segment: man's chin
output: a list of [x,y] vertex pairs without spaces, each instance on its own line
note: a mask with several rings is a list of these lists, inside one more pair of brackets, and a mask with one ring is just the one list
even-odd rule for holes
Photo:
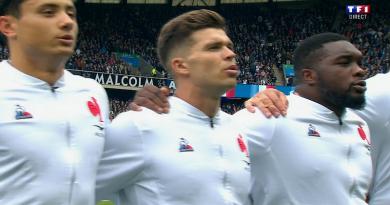
[[62,49],[58,51],[55,53],[59,56],[66,57],[71,57],[69,56],[73,55],[74,51],[73,49]]
[[353,109],[363,109],[365,107],[366,103],[365,96],[363,95],[364,96],[354,97],[347,98],[345,104],[346,102],[346,107]]
[[360,109],[364,108],[365,104],[366,104],[365,91],[361,92],[355,92],[351,93],[345,97],[346,99],[345,98],[346,107],[353,109]]
[[364,108],[366,102],[364,93],[360,94],[354,93],[356,94],[350,95],[352,94],[340,94],[323,89],[322,92],[324,97],[334,104],[335,105],[341,108],[361,109]]
[[237,81],[235,80],[233,80],[227,84],[227,89],[230,89],[235,88],[236,84],[237,86]]
[[234,88],[235,88],[236,84],[236,82],[233,82],[229,83],[225,82],[223,86],[221,85],[219,86],[219,90],[222,92],[221,95]]

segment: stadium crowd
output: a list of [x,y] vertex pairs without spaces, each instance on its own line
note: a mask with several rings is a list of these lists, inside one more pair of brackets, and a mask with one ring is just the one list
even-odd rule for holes
[[387,22],[390,16],[388,11],[386,14],[384,11],[383,15],[374,15],[365,21],[363,21],[352,23],[348,21],[342,22],[339,29],[340,33],[341,33],[350,38],[351,40],[363,54],[365,57],[362,62],[363,66],[367,68],[369,72],[368,77],[374,76],[378,73],[387,73],[389,70],[390,38],[390,27],[388,22]]
[[114,98],[110,98],[109,104],[110,108],[110,120],[114,119],[114,117],[118,115],[118,114],[129,110],[129,105],[131,102],[131,100],[123,100]]
[[[390,40],[390,12],[379,5],[371,9],[375,11],[365,20],[350,20],[344,13],[335,15],[334,9],[344,12],[345,9],[337,9],[335,5],[310,8],[286,9],[277,7],[274,5],[256,4],[252,5],[221,5],[215,9],[224,16],[228,23],[229,34],[235,44],[235,50],[238,55],[237,60],[241,71],[237,82],[245,84],[275,85],[277,78],[275,71],[282,71],[282,64],[291,64],[292,52],[301,40],[313,34],[328,31],[338,32],[347,36],[364,54],[363,64],[369,71],[368,77],[373,76],[378,73],[384,73],[389,71]],[[166,5],[153,6],[149,5],[96,5],[84,4],[78,7],[80,29],[79,40],[75,54],[71,57],[66,66],[67,69],[129,75],[164,77],[171,78],[158,62],[155,47],[157,33],[162,24],[172,17],[190,9],[173,7]],[[157,74],[143,71],[138,67],[124,61],[117,53],[125,53],[138,56],[157,70]],[[127,109],[129,102],[113,99],[110,103],[112,112],[111,117]],[[241,107],[242,103],[231,102],[222,106],[225,111],[233,113]],[[8,51],[4,43],[0,47],[0,59],[8,59]],[[79,72],[87,77],[88,73]]]
[[[287,9],[271,7],[265,7],[261,5],[236,5],[234,6],[221,6],[216,9],[227,19],[231,38],[235,44],[235,50],[238,55],[237,60],[241,70],[238,82],[246,84],[274,85],[276,81],[275,69],[282,71],[282,65],[291,63],[292,53],[297,44],[303,39],[313,34],[328,31],[334,31],[346,35],[365,55],[363,63],[369,70],[369,76],[388,71],[389,67],[390,33],[389,24],[386,19],[389,19],[389,13],[385,10],[374,13],[365,21],[348,20],[346,16],[340,19],[335,16],[333,7],[303,9]],[[137,6],[109,5],[92,5],[86,4],[79,8],[79,18],[80,28],[79,41],[76,51],[67,64],[67,69],[131,75],[153,76],[150,72],[144,72],[121,59],[116,53],[126,53],[138,56],[157,69],[157,77],[169,77],[159,63],[154,49],[157,33],[163,22],[189,9],[162,5],[157,6],[141,5]],[[4,59],[8,57],[6,46],[1,46],[0,53],[0,58]],[[120,24],[117,19],[121,19]]]

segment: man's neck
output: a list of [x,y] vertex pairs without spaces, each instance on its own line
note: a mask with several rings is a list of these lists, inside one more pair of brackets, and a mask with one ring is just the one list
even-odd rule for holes
[[56,57],[50,58],[45,57],[39,58],[32,58],[24,56],[13,55],[11,54],[9,62],[10,64],[20,71],[26,74],[39,79],[46,82],[50,85],[54,85],[57,80],[63,75],[66,61],[66,59],[62,57],[54,58]]
[[211,118],[213,118],[217,113],[219,109],[220,105],[220,96],[212,95],[206,91],[206,92],[195,88],[187,90],[178,88],[175,93],[175,96],[185,101],[195,107],[201,111],[206,115]]
[[324,98],[319,92],[319,91],[303,86],[297,86],[296,91],[295,89],[296,94],[300,96],[315,102],[331,110],[339,117],[340,117],[344,114],[346,109],[345,108],[341,108],[329,102],[329,100],[325,99]]

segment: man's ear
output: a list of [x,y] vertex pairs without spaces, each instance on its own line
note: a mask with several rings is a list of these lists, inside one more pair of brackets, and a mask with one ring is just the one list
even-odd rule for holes
[[301,70],[302,82],[309,85],[313,85],[316,84],[317,80],[317,76],[318,78],[316,71],[313,69],[303,69]]
[[173,73],[177,76],[182,75],[188,75],[189,73],[189,68],[187,64],[184,59],[180,57],[176,57],[176,58],[171,59],[171,65]]
[[16,38],[16,18],[11,16],[0,16],[0,30],[3,34],[4,35],[8,38]]

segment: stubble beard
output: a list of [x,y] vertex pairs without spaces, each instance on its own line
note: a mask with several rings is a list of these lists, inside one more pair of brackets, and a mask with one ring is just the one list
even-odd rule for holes
[[339,93],[329,90],[326,85],[325,87],[322,82],[320,86],[320,91],[323,98],[337,107],[343,109],[348,108],[355,109],[359,110],[364,108],[366,103],[365,97],[364,95],[358,96],[356,97],[351,95],[352,91],[352,86],[349,87],[348,90],[343,93]]

